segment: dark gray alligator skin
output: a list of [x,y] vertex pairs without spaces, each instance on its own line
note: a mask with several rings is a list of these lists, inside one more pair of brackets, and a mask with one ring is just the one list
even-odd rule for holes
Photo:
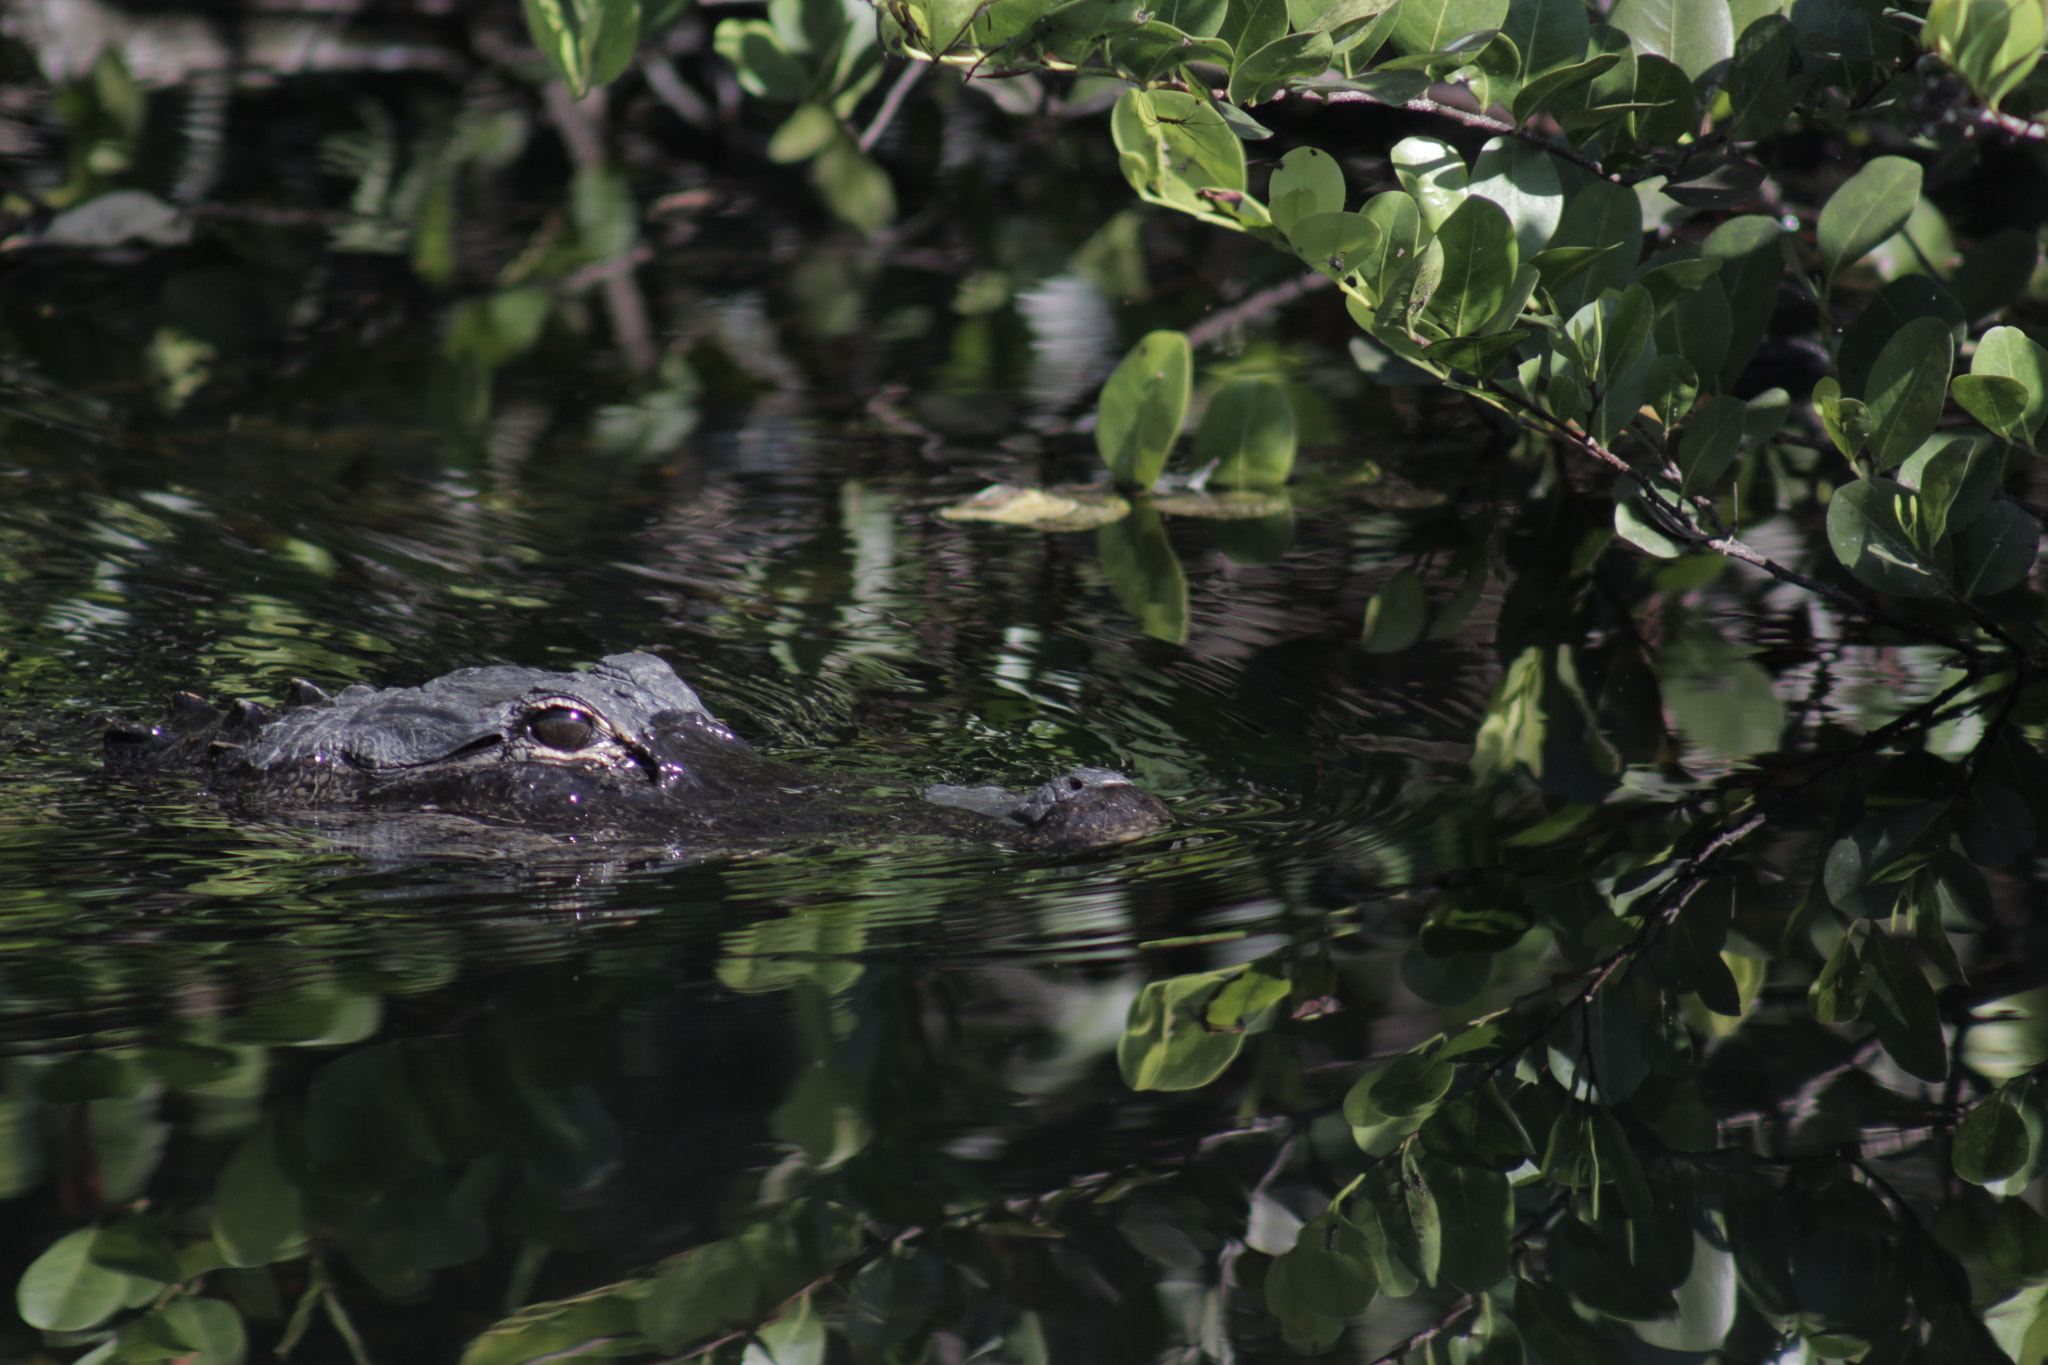
[[195,771],[215,794],[255,813],[354,811],[472,819],[575,832],[588,837],[650,839],[704,851],[841,836],[862,839],[925,835],[1007,843],[1033,850],[1072,851],[1129,841],[1168,824],[1166,808],[1119,773],[1094,767],[1074,770],[1030,792],[943,786],[914,791],[861,775],[820,773],[762,757],[718,721],[666,661],[647,653],[610,655],[585,672],[564,673],[512,666],[461,669],[414,688],[351,687],[333,698],[301,683],[283,714],[242,702],[220,712],[192,694],[181,694],[159,727],[117,723],[107,730],[104,749],[109,767],[134,774]]

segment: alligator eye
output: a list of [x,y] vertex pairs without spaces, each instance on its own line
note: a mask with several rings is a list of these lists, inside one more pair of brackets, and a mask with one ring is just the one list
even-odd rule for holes
[[585,712],[568,707],[550,707],[535,714],[529,721],[529,730],[539,742],[555,750],[573,752],[587,747],[597,738],[598,732],[595,724]]

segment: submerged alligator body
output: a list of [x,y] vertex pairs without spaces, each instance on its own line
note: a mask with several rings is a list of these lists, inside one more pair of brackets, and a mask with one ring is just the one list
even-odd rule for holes
[[1029,850],[1072,851],[1129,841],[1168,823],[1166,808],[1118,772],[1079,768],[1029,792],[941,786],[915,791],[858,775],[823,774],[763,757],[712,716],[696,693],[658,656],[633,653],[608,656],[586,672],[564,673],[506,665],[458,670],[415,688],[351,687],[331,698],[307,684],[294,684],[290,709],[280,713],[242,701],[221,712],[191,694],[180,694],[160,727],[115,722],[103,741],[108,767],[131,773],[187,771],[199,774],[213,793],[254,812],[473,821],[710,851],[823,838],[883,839],[924,835],[1007,843]]

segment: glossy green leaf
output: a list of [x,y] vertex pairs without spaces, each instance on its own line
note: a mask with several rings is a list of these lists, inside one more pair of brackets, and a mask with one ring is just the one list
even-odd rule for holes
[[1128,515],[1097,527],[1097,556],[1105,577],[1143,634],[1170,643],[1180,643],[1186,638],[1188,618],[1188,588],[1185,573],[1168,537],[1158,508],[1143,500]]
[[1472,1089],[1443,1103],[1418,1131],[1423,1148],[1445,1161],[1504,1173],[1515,1169],[1536,1154],[1533,1144],[1513,1110],[1489,1077]]
[[1738,141],[1773,137],[1784,129],[1793,110],[1804,96],[1809,79],[1797,47],[1797,29],[1787,17],[1776,13],[1762,16],[1743,29],[1737,39],[1726,87],[1732,109],[1731,132]]
[[1948,1074],[1948,1052],[1933,991],[1916,959],[1901,945],[1882,932],[1873,932],[1864,945],[1863,962],[1868,988],[1865,1011],[1887,1053],[1906,1071],[1925,1080],[1940,1081]]
[[1773,218],[1759,214],[1733,218],[1715,228],[1700,246],[1701,255],[1721,259],[1724,265],[1718,277],[1730,318],[1725,358],[1720,372],[1722,389],[1732,386],[1753,355],[1776,307],[1785,265],[1780,246],[1784,228]]
[[[1637,61],[1637,82],[1632,94],[1628,128],[1638,144],[1647,146],[1672,144],[1697,131],[1699,118],[1692,82],[1679,66],[1660,56],[1643,54]],[[1692,8],[1707,9],[1714,7],[1701,5]]]
[[1843,935],[1808,992],[1808,1010],[1816,1021],[1825,1024],[1838,1024],[1851,1022],[1860,1017],[1863,1011],[1866,989],[1862,968],[1861,943],[1865,930],[1859,925]]
[[301,1255],[308,1236],[302,1213],[302,1198],[298,1189],[286,1179],[280,1167],[273,1128],[267,1123],[250,1135],[223,1168],[213,1196],[212,1235],[231,1266],[261,1266]]
[[1229,44],[1235,53],[1244,54],[1255,52],[1286,36],[1289,28],[1289,15],[1286,0],[1229,0],[1224,21],[1214,35]]
[[1336,158],[1314,147],[1297,147],[1286,153],[1270,178],[1267,195],[1274,223],[1285,234],[1297,220],[1317,215],[1343,213],[1346,196],[1345,177]]
[[1402,187],[1415,201],[1421,213],[1423,227],[1435,234],[1466,198],[1469,180],[1466,164],[1454,148],[1438,139],[1423,137],[1407,137],[1396,143],[1388,155]]
[[1914,273],[1889,281],[1845,330],[1838,348],[1836,369],[1845,393],[1865,398],[1878,356],[1905,325],[1919,318],[1938,318],[1949,327],[1953,338],[1960,341],[1966,327],[1963,312],[1941,284],[1928,275]]
[[[1512,110],[1518,120],[1524,120],[1548,106],[1551,101],[1577,95],[1622,62],[1622,56],[1612,53],[1599,53],[1563,67],[1556,68],[1526,80],[1514,99]],[[1580,20],[1583,25],[1584,16],[1581,10]]]
[[1996,500],[1953,536],[1952,582],[1956,592],[1966,598],[1995,594],[2017,586],[2027,579],[2037,558],[2041,529],[2034,517],[2013,502]]
[[1378,242],[1361,257],[1347,263],[1360,274],[1376,301],[1382,301],[1406,268],[1411,265],[1423,232],[1420,208],[1412,197],[1405,192],[1389,190],[1373,196],[1359,209],[1359,214],[1376,225],[1381,233]]
[[2011,327],[1994,327],[1979,339],[1971,366],[1971,374],[2011,377],[2024,385],[2028,395],[2023,424],[2027,437],[2030,441],[2048,415],[2048,352],[2018,329]]
[[897,208],[893,185],[886,171],[850,137],[842,133],[813,163],[813,175],[822,198],[838,219],[867,236],[873,237],[894,222]]
[[[1589,43],[1589,27],[1585,8],[1575,0],[1511,0],[1500,22],[1501,33],[1512,41],[1521,57],[1520,73],[1525,92],[1531,79],[1584,62]],[[1519,107],[1519,94],[1516,111],[1518,118],[1526,117]]]
[[1381,224],[1361,213],[1325,212],[1298,218],[1287,232],[1290,243],[1305,263],[1328,279],[1341,280],[1355,271],[1376,265],[1382,254],[1384,231]]
[[1410,647],[1421,637],[1427,614],[1427,606],[1421,577],[1413,567],[1404,567],[1391,577],[1367,604],[1361,645],[1368,653],[1397,653]]
[[1875,918],[1891,914],[1898,899],[1897,879],[1886,875],[1904,859],[1927,856],[1939,850],[1940,820],[1946,812],[1945,801],[1924,801],[1900,809],[1868,815],[1832,845],[1823,868],[1823,885],[1833,905],[1848,913]]
[[1200,466],[1215,466],[1209,482],[1231,488],[1277,486],[1284,483],[1292,469],[1296,451],[1295,412],[1284,388],[1270,381],[1254,378],[1230,380],[1211,397],[1194,439],[1194,460]]
[[1837,276],[1899,230],[1918,201],[1923,175],[1919,164],[1898,156],[1879,156],[1869,161],[1835,191],[1822,210],[1816,231],[1824,289],[1830,287]]
[[670,1259],[648,1283],[638,1307],[637,1325],[640,1332],[669,1354],[736,1326],[752,1326],[761,1294],[755,1268],[740,1241],[730,1240],[709,1243]]
[[1825,377],[1815,383],[1812,395],[1813,403],[1831,440],[1844,458],[1854,461],[1868,443],[1871,425],[1868,408],[1860,401],[1843,397],[1838,382],[1832,377]]
[[1347,1319],[1365,1311],[1378,1291],[1378,1277],[1363,1233],[1333,1208],[1302,1226],[1292,1249],[1276,1259],[1266,1275],[1265,1292],[1268,1308],[1283,1319],[1312,1315]]
[[1546,1248],[1546,1264],[1553,1268],[1557,1282],[1584,1303],[1612,1317],[1636,1321],[1651,1320],[1677,1312],[1677,1303],[1667,1287],[1658,1283],[1632,1263],[1626,1246],[1605,1236],[1576,1217],[1566,1217],[1551,1228]]
[[1441,51],[1456,39],[1481,30],[1498,28],[1507,10],[1507,0],[1402,0],[1391,38],[1405,53],[1423,53]]
[[1173,444],[1177,441],[1187,408],[1191,376],[1191,357],[1186,335],[1173,331],[1155,331],[1142,338],[1127,354],[1104,385],[1098,405],[1096,444],[1099,453],[1119,486],[1144,489],[1155,483]]
[[1683,477],[1682,492],[1687,495],[1712,492],[1739,451],[1746,408],[1741,399],[1724,396],[1704,403],[1686,423],[1678,447],[1676,459]]
[[1244,1033],[1212,1031],[1205,1017],[1208,999],[1223,983],[1225,973],[1210,972],[1149,982],[1133,1003],[1116,1054],[1125,1083],[1137,1090],[1184,1090],[1200,1088],[1216,1078],[1236,1058],[1245,1037]]
[[[806,67],[792,54],[772,24],[758,19],[722,19],[714,32],[714,49],[731,66],[743,90],[757,97],[792,103],[803,100],[810,92],[811,79]],[[576,4],[577,0],[525,0],[530,7],[545,3],[560,5]]]
[[[1690,537],[1682,534],[1672,514],[1654,505],[1634,480],[1623,477],[1615,480],[1612,486],[1614,501],[1613,525],[1617,536],[1656,558],[1677,559],[1693,545]],[[1659,481],[1657,490],[1664,502],[1673,504],[1677,491]]]
[[17,1308],[23,1321],[36,1328],[56,1332],[79,1332],[104,1322],[124,1305],[135,1282],[132,1276],[102,1266],[90,1256],[98,1229],[87,1227],[68,1233],[42,1252],[23,1273],[17,1285]]
[[1499,204],[1511,221],[1519,259],[1527,262],[1548,244],[1562,216],[1564,201],[1562,185],[1555,160],[1548,152],[1520,140],[1495,137],[1485,143],[1472,169],[1469,194]]
[[1309,80],[1327,70],[1334,55],[1334,45],[1327,33],[1304,33],[1281,38],[1240,59],[1229,80],[1229,98],[1234,105],[1247,106],[1262,102],[1294,82]]
[[1923,317],[1906,324],[1887,342],[1873,367],[1865,400],[1871,415],[1870,451],[1882,470],[1904,461],[1934,430],[1946,397],[1954,355],[1954,344],[1948,325],[1939,318]]
[[[1409,1052],[1395,1058],[1367,1075],[1353,1091],[1363,1087],[1364,1097],[1379,1114],[1389,1117],[1404,1117],[1430,1110],[1447,1092],[1454,1077],[1454,1066],[1438,1054],[1427,1052]],[[1351,1103],[1347,1098],[1347,1116]]]
[[1698,372],[1692,364],[1681,355],[1666,353],[1660,344],[1659,352],[1650,369],[1646,389],[1645,406],[1655,413],[1657,421],[1667,432],[1692,411],[1698,396]]
[[1560,311],[1568,317],[1609,288],[1620,288],[1634,273],[1640,256],[1643,227],[1640,202],[1631,190],[1602,180],[1592,180],[1569,197],[1549,249],[1577,247],[1618,247],[1590,263],[1582,273],[1553,290]]
[[[1495,316],[1505,300],[1518,266],[1514,229],[1505,211],[1492,201],[1475,195],[1464,199],[1438,228],[1435,241],[1443,253],[1442,276],[1425,314],[1452,337],[1472,335]],[[1642,317],[1642,338],[1647,339],[1650,318]]]
[[1254,969],[1248,969],[1226,981],[1210,998],[1202,1017],[1207,1026],[1215,1030],[1245,1029],[1264,1012],[1290,994],[1291,986],[1285,978]]
[[2032,435],[2027,429],[2030,393],[2022,380],[2000,375],[1971,373],[1957,376],[1950,382],[1951,393],[1957,404],[1991,431],[2004,439],[2024,442]]
[[1505,1279],[1509,1271],[1509,1249],[1514,1202],[1507,1176],[1501,1172],[1443,1161],[1425,1152],[1416,1162],[1416,1170],[1429,1191],[1446,1234],[1442,1239],[1438,1270],[1440,1281],[1470,1293],[1482,1293]]
[[2036,1159],[2035,1140],[2014,1097],[2004,1088],[1974,1105],[1956,1130],[1951,1150],[1955,1172],[1960,1178],[1981,1185],[1997,1182],[2031,1166]]
[[1608,17],[1608,22],[1628,35],[1637,52],[1665,57],[1682,69],[1689,80],[1699,80],[1733,57],[1736,41],[1727,4],[1712,0],[1617,0]]
[[549,64],[579,98],[591,88],[609,83],[630,63],[639,37],[640,9],[638,0],[523,0],[529,34]]

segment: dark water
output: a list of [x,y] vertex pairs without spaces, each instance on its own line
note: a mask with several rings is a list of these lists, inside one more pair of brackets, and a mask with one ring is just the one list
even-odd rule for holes
[[[587,1291],[739,1227],[801,1168],[866,1168],[843,1206],[901,1224],[1146,1169],[1210,1135],[1216,1117],[1128,1092],[1111,1053],[1145,979],[1252,958],[1431,860],[1426,810],[1436,788],[1455,784],[1492,671],[1477,652],[1449,643],[1395,665],[1359,653],[1347,627],[1384,560],[1351,517],[1308,513],[1277,563],[1237,564],[1191,522],[1175,529],[1195,623],[1185,647],[1146,638],[1101,575],[1094,536],[955,526],[935,511],[965,479],[806,419],[707,430],[656,467],[608,468],[566,440],[513,466],[390,470],[362,489],[319,468],[319,437],[181,431],[172,450],[144,452],[18,423],[5,508],[5,749],[0,751],[0,1047],[8,1055],[0,1151],[11,1229],[0,1274],[11,1281],[82,1215],[139,1200],[177,1241],[201,1231],[224,1164],[256,1132],[288,1127],[311,1152],[328,1232],[232,1276],[259,1352],[306,1289],[333,1282],[372,1360],[446,1360],[509,1306]],[[1027,783],[1080,763],[1120,766],[1175,809],[1174,829],[1124,849],[1065,859],[986,848],[811,846],[694,861],[564,847],[387,862],[319,831],[233,816],[177,780],[136,787],[101,774],[94,749],[105,717],[152,718],[169,688],[271,698],[292,678],[408,685],[456,666],[502,660],[564,668],[632,647],[663,653],[746,738],[792,761],[946,781]],[[895,1308],[906,1335],[1040,1332],[1054,1358],[1114,1360],[1200,1337],[1198,1283],[1153,1294],[1161,1263],[1133,1251],[1155,1222],[1176,1266],[1196,1251],[1179,1214],[1137,1204],[1138,1224],[1096,1219],[1105,1246],[1062,1248],[1056,1283],[994,1285],[970,1315],[953,1287]],[[341,1359],[343,1338],[317,1318],[300,1356]]]

